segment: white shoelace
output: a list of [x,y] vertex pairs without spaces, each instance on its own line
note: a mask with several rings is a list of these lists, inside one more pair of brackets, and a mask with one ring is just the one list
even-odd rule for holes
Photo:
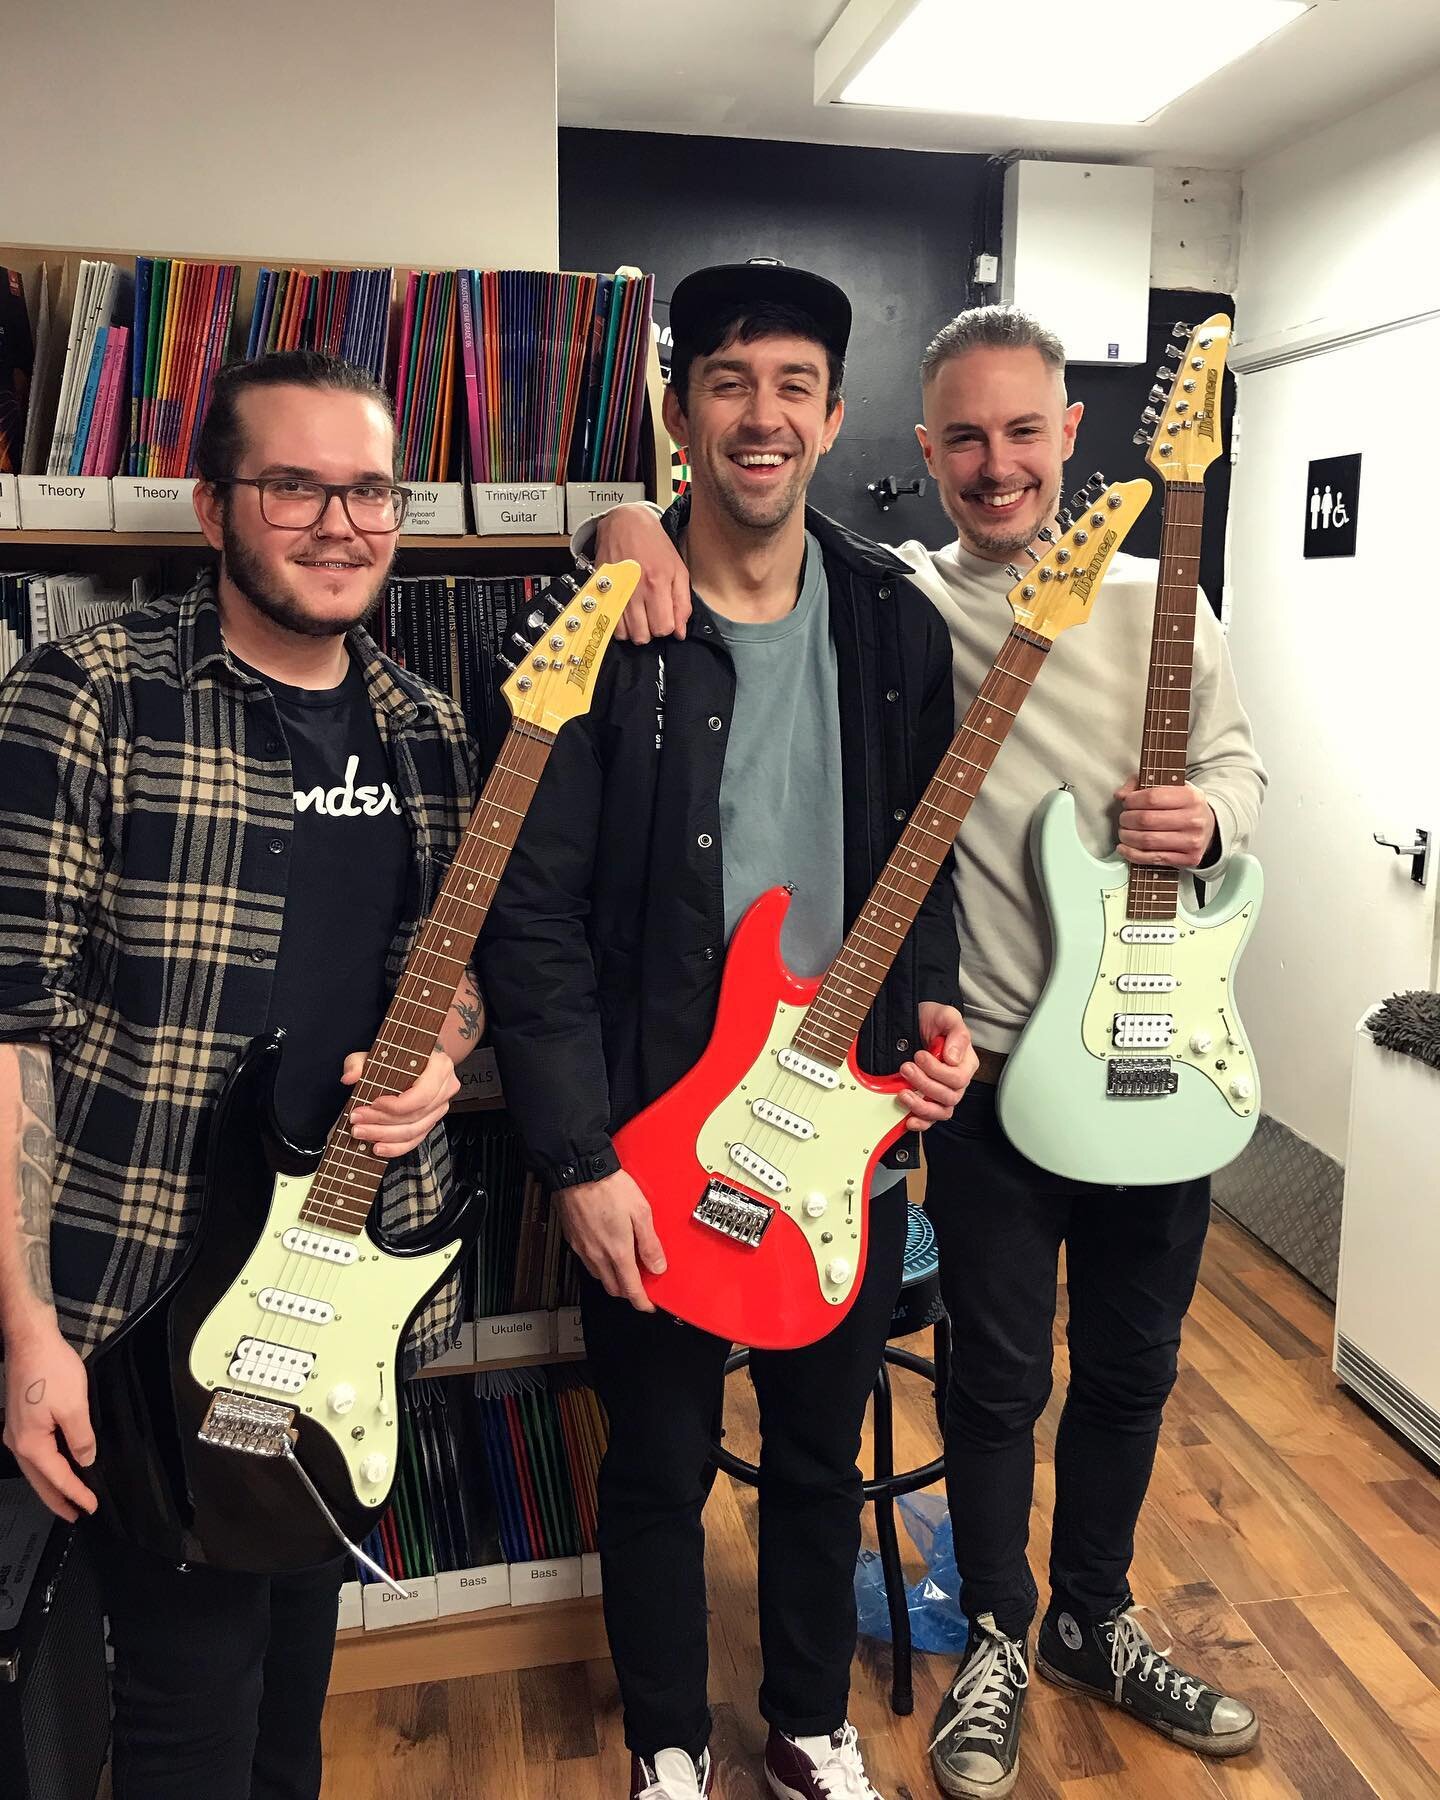
[[814,1739],[804,1738],[795,1740],[814,1763],[816,1780],[830,1800],[883,1800],[869,1781],[858,1746],[858,1730],[847,1721],[837,1742],[823,1739],[823,1750]]
[[1159,1692],[1164,1693],[1169,1682],[1172,1699],[1185,1699],[1187,1710],[1194,1712],[1205,1685],[1173,1666],[1167,1659],[1174,1645],[1168,1639],[1163,1650],[1156,1646],[1136,1616],[1142,1611],[1155,1616],[1150,1608],[1135,1605],[1115,1617],[1112,1644],[1111,1668],[1115,1679],[1115,1699],[1120,1701],[1125,1675],[1138,1669],[1137,1678],[1140,1682],[1152,1681]]
[[659,1752],[653,1764],[642,1764],[652,1773],[652,1781],[641,1792],[638,1800],[695,1800],[704,1793],[704,1780],[708,1763],[708,1750],[698,1770],[687,1753],[676,1749],[666,1749]]
[[1008,1691],[1028,1687],[1028,1672],[1023,1643],[999,1635],[989,1637],[987,1651],[968,1662],[950,1690],[959,1710],[936,1735],[929,1748],[934,1750],[943,1740],[955,1733],[997,1743],[1003,1742],[1005,1716],[1009,1714]]

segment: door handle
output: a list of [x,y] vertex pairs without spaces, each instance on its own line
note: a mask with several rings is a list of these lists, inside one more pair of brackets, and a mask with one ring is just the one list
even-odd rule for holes
[[1398,855],[1412,858],[1411,879],[1418,885],[1425,886],[1430,850],[1430,834],[1425,828],[1416,828],[1415,843],[1403,844],[1387,839],[1376,833],[1371,834],[1376,845],[1390,848]]

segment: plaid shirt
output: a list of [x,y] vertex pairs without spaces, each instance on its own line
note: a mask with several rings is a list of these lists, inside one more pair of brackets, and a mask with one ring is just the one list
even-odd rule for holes
[[[190,591],[26,656],[0,686],[0,1040],[46,1041],[52,1050],[57,1120],[52,1275],[62,1330],[84,1353],[159,1292],[186,1247],[199,1213],[211,1111],[242,1048],[266,1028],[285,907],[294,778],[271,690],[228,656],[210,578]],[[386,969],[394,983],[470,813],[475,763],[454,702],[390,662],[358,628],[352,634],[414,853],[403,918]],[[443,1129],[389,1169],[380,1194],[385,1229],[408,1229],[434,1213],[450,1176]],[[434,1353],[450,1336],[457,1285],[449,1283],[418,1318],[410,1340],[413,1361]]]

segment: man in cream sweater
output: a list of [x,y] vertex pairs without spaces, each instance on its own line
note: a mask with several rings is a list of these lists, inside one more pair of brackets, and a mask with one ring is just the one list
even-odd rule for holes
[[[964,1007],[982,1066],[952,1120],[927,1136],[927,1208],[937,1233],[953,1346],[945,1423],[947,1485],[971,1645],[934,1722],[931,1767],[947,1794],[997,1800],[1015,1786],[1037,1588],[1026,1557],[1034,1468],[1033,1428],[1050,1394],[1058,1250],[1066,1245],[1071,1380],[1057,1438],[1049,1604],[1038,1638],[1040,1672],[1125,1710],[1177,1742],[1211,1755],[1237,1755],[1255,1743],[1259,1724],[1250,1708],[1175,1665],[1138,1620],[1127,1576],[1166,1399],[1175,1380],[1181,1324],[1193,1294],[1209,1217],[1208,1181],[1119,1190],[1060,1179],[1027,1162],[1004,1138],[994,1110],[997,1078],[1044,985],[1050,935],[1027,844],[1036,806],[1062,782],[1074,789],[1077,829],[1090,851],[1217,877],[1253,832],[1265,784],[1218,623],[1199,596],[1186,786],[1135,792],[1156,584],[1153,562],[1116,557],[1091,619],[1058,640],[957,840],[953,873]],[[987,307],[959,315],[936,336],[922,362],[924,421],[917,435],[958,539],[937,553],[914,541],[897,549],[950,628],[958,712],[969,704],[1012,624],[1007,567],[1055,516],[1083,408],[1066,397],[1063,347],[1050,331],[1014,308]],[[628,508],[602,524],[600,551],[645,562],[648,581],[626,621],[637,637],[685,629],[680,582],[655,521]]]

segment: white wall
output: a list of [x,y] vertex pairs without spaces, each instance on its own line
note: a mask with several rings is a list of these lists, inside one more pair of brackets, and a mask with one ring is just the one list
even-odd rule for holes
[[[1440,674],[1440,620],[1428,580],[1429,423],[1440,405],[1440,265],[1433,235],[1440,212],[1440,80],[1433,79],[1341,121],[1247,169],[1237,308],[1238,425],[1228,553],[1232,659],[1272,783],[1255,847],[1266,867],[1267,899],[1240,975],[1239,997],[1263,1075],[1266,1110],[1331,1155],[1343,1160],[1354,1022],[1391,991],[1432,982],[1436,892],[1409,883],[1409,863],[1370,843],[1371,831],[1406,839],[1418,825],[1440,835],[1440,764],[1434,749],[1435,687]],[[1352,559],[1303,560],[1303,525],[1310,459],[1362,453],[1357,555]]]
[[1440,75],[1435,75],[1274,155],[1245,171],[1240,293],[1236,325],[1239,347],[1314,328],[1326,321],[1359,326],[1402,318],[1440,304],[1440,253],[1436,235],[1440,212]]
[[1234,294],[1238,276],[1241,218],[1241,177],[1239,172],[1188,167],[1156,167],[1155,180],[1150,286],[1163,289],[1193,289],[1203,292]]
[[554,0],[353,0],[327,7],[310,0],[138,0],[60,0],[4,7],[5,155],[0,180],[0,242],[410,265],[558,265]]

